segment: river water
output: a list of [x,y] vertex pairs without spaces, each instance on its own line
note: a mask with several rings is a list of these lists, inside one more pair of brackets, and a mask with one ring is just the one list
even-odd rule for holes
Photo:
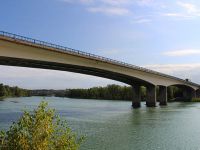
[[43,100],[48,101],[50,107],[55,108],[62,118],[67,120],[70,127],[81,135],[86,135],[86,141],[81,145],[81,150],[200,150],[200,103],[180,103],[182,102],[169,103],[167,107],[146,108],[144,102],[141,109],[131,109],[131,102],[98,100],[83,100],[64,98],[60,98],[50,97],[46,98],[40,97],[29,97],[27,98],[10,98],[0,102],[0,129],[8,129],[8,126],[20,116],[23,109],[33,109]]

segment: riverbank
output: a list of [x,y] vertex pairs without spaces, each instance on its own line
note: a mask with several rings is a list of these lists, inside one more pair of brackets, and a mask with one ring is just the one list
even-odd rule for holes
[[0,101],[5,101],[3,100],[10,97],[5,96],[1,96],[0,99]]
[[4,101],[9,98],[19,98],[15,96],[1,96],[0,99],[0,101]]
[[193,102],[200,102],[200,98],[194,98],[190,101]]
[[1,96],[0,99],[0,101],[4,101],[9,98],[22,98],[27,97],[27,98],[32,96]]

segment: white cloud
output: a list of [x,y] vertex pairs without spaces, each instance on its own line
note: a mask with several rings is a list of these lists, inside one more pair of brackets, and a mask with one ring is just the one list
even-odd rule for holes
[[108,15],[115,15],[120,16],[128,14],[131,12],[130,9],[127,8],[128,4],[130,4],[133,2],[130,0],[61,0],[68,3],[74,3],[87,4],[86,10],[88,10],[88,12],[97,13],[102,13]]
[[199,13],[199,11],[195,5],[191,3],[186,3],[178,1],[177,4],[184,9],[185,9],[186,12],[190,14],[195,13]]
[[119,84],[123,85],[123,83],[103,78],[92,76],[81,74],[62,71],[49,70],[20,67],[2,66],[0,66],[0,83],[9,84],[7,85],[14,86],[18,86],[23,88],[32,89],[56,89],[77,88],[87,88],[97,86],[105,86],[108,84]]
[[110,49],[104,50],[106,49],[102,50],[103,49],[99,50],[98,49],[98,53],[97,51],[98,55],[103,56],[110,58],[114,58],[119,56],[123,54],[124,51],[117,49]]
[[133,2],[130,0],[100,0],[102,3],[110,5],[115,5],[119,6],[131,4]]
[[86,10],[93,13],[101,13],[114,16],[115,15],[119,16],[128,15],[134,18],[140,16],[146,16],[149,14],[153,14],[144,19],[140,19],[130,22],[141,23],[146,23],[152,21],[157,18],[160,17],[166,17],[181,20],[186,20],[193,19],[199,17],[200,17],[200,11],[197,4],[196,3],[192,3],[180,1],[174,1],[170,2],[166,1],[146,0],[61,0],[70,3],[75,3],[86,4]]
[[181,56],[196,55],[200,55],[200,49],[183,49],[185,50],[180,50],[170,51],[164,52],[163,55],[176,57],[177,56]]
[[93,0],[80,0],[80,2],[85,3],[91,3],[95,1]]
[[200,83],[199,75],[200,73],[200,63],[193,63],[189,64],[162,64],[164,65],[159,64],[149,65],[145,65],[144,67],[160,72],[167,74],[168,74],[184,79],[189,78],[187,79],[191,79],[191,81],[198,83]]
[[124,15],[125,15],[129,13],[129,10],[125,8],[115,7],[91,7],[87,9],[89,12],[97,13],[101,13],[109,15],[121,15],[119,16]]
[[137,0],[137,3],[140,5],[147,6],[151,6],[154,2],[155,4],[154,0]]
[[163,13],[162,16],[170,17],[182,19],[191,19],[195,17],[187,14],[181,13]]
[[200,68],[200,63],[193,63],[195,64],[191,63],[193,64],[167,64],[159,65],[161,64],[147,65],[143,66],[146,67],[150,69],[156,70],[164,73],[170,73],[170,74],[175,72],[190,71],[195,69]]
[[170,12],[162,13],[162,16],[171,17],[181,19],[193,19],[200,16],[200,12],[197,5],[196,5],[192,3],[188,3],[179,1],[177,2],[176,3],[177,7],[178,5],[177,10],[173,11],[175,12]]
[[141,24],[149,23],[153,20],[145,18],[139,18],[141,19],[136,19],[132,21],[132,23]]

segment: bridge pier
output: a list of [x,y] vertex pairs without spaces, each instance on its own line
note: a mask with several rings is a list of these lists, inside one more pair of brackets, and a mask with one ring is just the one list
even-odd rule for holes
[[167,105],[167,87],[163,86],[159,86],[158,100],[159,100],[161,106],[163,106]]
[[133,108],[137,108],[141,107],[141,95],[140,86],[139,85],[135,85],[133,86],[132,87],[133,91],[133,95],[132,106]]
[[154,85],[149,85],[145,88],[147,88],[146,99],[146,106],[149,107],[156,107],[156,86]]

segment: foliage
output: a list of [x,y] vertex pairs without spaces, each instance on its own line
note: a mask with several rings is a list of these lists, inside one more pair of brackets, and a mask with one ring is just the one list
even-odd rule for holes
[[[131,86],[122,86],[111,84],[113,85],[108,85],[105,87],[95,87],[87,89],[67,89],[66,92],[65,96],[67,97],[74,98],[92,99],[96,99],[119,100],[127,100],[131,101],[133,98],[133,94],[134,96],[133,90]],[[167,90],[168,100],[172,101],[173,100],[177,100],[174,98],[179,98],[183,97],[183,89],[179,88],[175,86],[169,86]],[[141,93],[141,97],[144,102],[146,98],[146,87],[142,86],[140,88]],[[157,92],[157,97],[159,93],[159,87],[156,88]]]
[[192,98],[191,102],[200,102],[200,98]]
[[44,97],[48,96],[46,97],[50,96],[61,97],[65,97],[65,90],[60,90],[46,89],[39,89],[35,90],[31,90],[30,93],[31,96],[46,96]]
[[28,96],[30,95],[28,90],[22,89],[16,86],[17,87],[10,87],[6,85],[0,84],[0,97],[17,97]]
[[183,96],[183,89],[179,88],[175,86],[170,86],[170,88],[169,86],[167,90],[168,100],[173,101],[171,100],[175,100],[175,97],[177,99],[178,98],[182,98]]
[[6,132],[1,131],[0,134],[0,149],[5,150],[76,150],[80,147],[79,146],[83,139],[83,137],[82,137],[78,139],[76,136],[67,125],[66,122],[60,120],[58,116],[56,115],[55,114],[55,110],[47,108],[48,104],[44,102],[41,102],[37,109],[35,109],[32,113],[27,111],[24,111],[24,113],[21,117],[18,122],[12,124],[12,125],[8,131]]
[[119,100],[131,100],[133,95],[132,87],[122,86],[112,84],[105,87],[95,87],[87,89],[70,89],[66,90],[66,97],[75,98],[92,99],[102,99]]
[[[67,89],[66,92],[65,97],[75,98],[92,99],[98,99],[115,100],[125,100],[132,101],[134,93],[133,94],[133,90],[131,86],[121,86],[113,84],[109,85],[105,86],[107,87],[95,87],[87,89]],[[142,100],[145,100],[146,94],[146,88],[143,86],[140,87],[140,88]]]

